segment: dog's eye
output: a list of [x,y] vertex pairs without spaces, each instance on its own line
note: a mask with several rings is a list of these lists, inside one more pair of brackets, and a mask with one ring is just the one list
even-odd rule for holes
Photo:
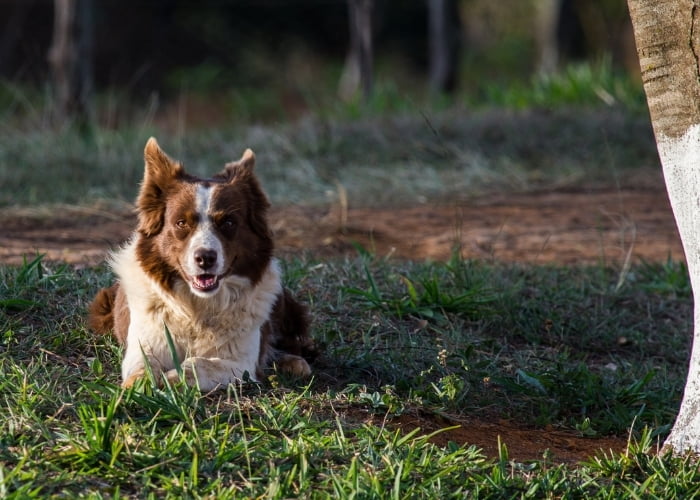
[[220,221],[219,226],[223,229],[233,229],[236,225],[236,223],[234,219],[230,217],[226,217]]
[[180,219],[175,222],[176,226],[181,229],[185,229],[187,227],[187,223],[184,219]]

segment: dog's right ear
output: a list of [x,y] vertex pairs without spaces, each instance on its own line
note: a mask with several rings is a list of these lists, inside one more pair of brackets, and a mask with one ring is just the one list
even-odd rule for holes
[[159,146],[155,138],[151,137],[145,146],[144,155],[145,166],[144,177],[136,203],[138,211],[138,231],[148,237],[159,233],[163,226],[166,193],[172,184],[183,172],[183,168],[181,164],[171,159]]

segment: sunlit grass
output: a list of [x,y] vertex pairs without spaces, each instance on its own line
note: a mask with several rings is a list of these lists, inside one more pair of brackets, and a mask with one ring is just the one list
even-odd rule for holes
[[[22,267],[0,267],[0,394],[0,493],[9,498],[88,495],[173,498],[212,496],[219,498],[359,496],[363,498],[472,496],[483,497],[632,497],[642,495],[693,497],[700,489],[697,467],[690,460],[654,455],[672,420],[684,380],[691,304],[681,280],[688,277],[682,264],[632,266],[633,279],[618,287],[617,271],[598,267],[570,268],[487,265],[455,259],[447,263],[404,263],[385,261],[364,252],[357,259],[321,262],[303,259],[287,263],[288,283],[313,311],[313,333],[323,350],[312,381],[300,384],[274,375],[267,383],[235,385],[210,395],[177,384],[157,388],[147,382],[126,391],[118,386],[119,349],[111,338],[96,337],[85,330],[84,310],[91,295],[110,278],[103,269],[77,271],[30,258]],[[581,464],[557,465],[546,459],[521,464],[509,457],[507,441],[502,443],[499,456],[489,458],[468,442],[437,446],[425,430],[399,430],[393,420],[416,410],[428,415],[507,417],[529,426],[567,428],[586,436],[632,436],[628,451],[600,454]],[[366,415],[378,415],[383,425],[371,424]],[[620,345],[622,335],[632,341]]]
[[551,109],[563,107],[618,107],[633,113],[645,114],[647,109],[641,81],[635,80],[613,67],[609,57],[596,62],[586,62],[569,65],[557,72],[533,75],[528,83],[517,81],[508,85],[487,83],[482,86],[477,98],[469,100],[474,105],[501,106],[513,109],[526,109],[536,107]]
[[[700,494],[700,481],[694,461],[655,454],[674,419],[685,379],[691,327],[691,292],[684,263],[640,263],[625,271],[599,266],[580,267],[495,265],[457,259],[444,263],[398,262],[380,259],[358,246],[358,258],[320,261],[305,257],[285,263],[287,285],[310,306],[314,320],[313,333],[324,353],[314,366],[314,378],[304,384],[274,373],[266,383],[235,385],[208,395],[177,384],[155,387],[148,380],[129,391],[119,387],[120,348],[112,338],[95,336],[86,330],[84,313],[93,293],[112,278],[105,268],[78,270],[30,256],[18,267],[0,266],[0,497],[305,498],[597,498],[691,498]],[[440,98],[438,103],[408,95],[395,83],[380,80],[370,103],[331,104],[308,92],[310,115],[289,125],[254,120],[278,101],[267,93],[232,93],[221,106],[239,108],[242,120],[204,130],[156,126],[150,106],[127,127],[113,129],[96,124],[88,133],[49,125],[40,95],[9,87],[0,98],[10,103],[0,136],[0,205],[119,204],[133,200],[142,174],[142,146],[151,134],[192,172],[208,176],[250,146],[258,153],[258,173],[274,203],[330,204],[343,189],[352,205],[423,203],[468,197],[483,193],[599,184],[619,186],[625,176],[659,168],[648,119],[635,107],[636,88],[609,68],[588,65],[506,88],[484,86],[475,98]],[[522,464],[509,455],[507,441],[500,443],[498,457],[488,457],[471,443],[451,442],[438,447],[427,430],[401,428],[400,417],[414,412],[456,423],[464,417],[512,420],[525,427],[566,429],[585,437],[630,436],[628,451],[602,453],[581,464],[556,464],[548,457]]]

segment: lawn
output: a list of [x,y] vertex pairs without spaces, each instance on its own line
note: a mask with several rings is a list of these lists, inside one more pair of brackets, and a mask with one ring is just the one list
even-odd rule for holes
[[[687,370],[692,326],[692,296],[685,263],[672,260],[576,265],[507,263],[460,258],[458,250],[446,261],[401,260],[378,255],[358,244],[353,252],[324,258],[309,252],[284,256],[285,283],[313,312],[312,332],[322,352],[310,381],[292,380],[272,371],[264,384],[245,383],[207,394],[179,385],[155,388],[147,382],[126,391],[119,387],[120,348],[112,338],[95,336],[86,329],[85,310],[96,290],[113,279],[107,266],[72,267],[29,253],[23,265],[0,265],[0,498],[84,497],[89,498],[329,498],[690,498],[700,494],[698,467],[692,459],[658,453],[678,409]],[[133,197],[141,172],[140,150],[147,136],[156,132],[165,148],[198,173],[238,156],[245,145],[257,150],[263,184],[276,205],[298,203],[319,206],[339,204],[339,197],[359,206],[425,203],[487,194],[647,183],[659,174],[647,116],[637,110],[554,101],[557,111],[538,109],[549,102],[539,93],[533,107],[521,106],[522,88],[513,94],[493,97],[511,109],[396,110],[314,116],[295,125],[233,125],[212,130],[173,134],[148,122],[117,130],[96,129],[87,134],[31,126],[32,121],[4,125],[0,141],[0,204],[8,210],[30,206],[47,215],[64,204],[122,208]],[[618,443],[575,458],[547,448],[547,437],[563,437],[585,443]],[[525,457],[508,438],[512,428],[543,438],[542,449]],[[491,451],[469,439],[485,424],[505,430]]]
[[[314,314],[314,336],[323,349],[312,380],[300,382],[273,373],[266,384],[247,383],[207,395],[179,386],[155,389],[149,385],[126,391],[118,387],[119,348],[111,338],[96,337],[85,329],[84,310],[94,291],[111,279],[105,267],[79,270],[34,259],[0,271],[2,420],[0,458],[0,485],[3,496],[19,498],[56,496],[253,497],[442,497],[472,495],[483,497],[551,497],[690,496],[700,489],[694,462],[655,453],[673,420],[683,385],[689,341],[690,292],[684,264],[670,262],[634,266],[622,287],[617,274],[603,267],[574,267],[497,265],[454,259],[445,263],[392,262],[359,250],[357,258],[318,261],[310,257],[287,261],[287,285],[308,303]],[[525,429],[566,429],[586,439],[612,435],[629,439],[627,450],[601,450],[582,463],[565,463],[545,451],[538,460],[512,460],[505,440],[494,458],[467,442],[435,439],[440,426],[425,430],[404,424],[415,414],[443,424],[443,433],[472,419],[507,419]]]

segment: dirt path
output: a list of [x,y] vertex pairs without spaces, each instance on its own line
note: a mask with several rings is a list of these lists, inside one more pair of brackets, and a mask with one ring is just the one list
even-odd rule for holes
[[[386,209],[329,209],[286,207],[272,209],[271,218],[279,253],[310,252],[322,257],[356,252],[352,244],[357,242],[378,255],[414,259],[446,259],[456,247],[464,257],[498,261],[532,263],[600,263],[620,265],[628,258],[650,260],[683,259],[682,249],[664,188],[655,189],[635,190],[556,192],[486,197],[467,202]],[[46,253],[48,259],[65,261],[78,266],[93,265],[103,260],[106,252],[129,236],[134,224],[134,217],[129,210],[111,211],[60,206],[51,212],[32,210],[7,210],[0,214],[0,263],[20,263],[25,254]],[[569,463],[584,460],[599,453],[624,450],[627,439],[619,437],[590,439],[562,430],[524,428],[513,422],[474,418],[461,422],[453,422],[432,416],[415,415],[404,417],[396,424],[405,429],[418,427],[427,432],[458,424],[458,428],[437,435],[433,441],[444,445],[448,440],[479,445],[491,458],[498,455],[498,438],[508,446],[511,459],[521,461],[541,459],[544,451],[550,449],[552,461]]]
[[[379,255],[413,259],[447,259],[455,247],[459,247],[464,257],[498,261],[532,263],[622,263],[627,256],[649,260],[682,259],[683,253],[665,191],[661,188],[656,190],[557,192],[485,197],[470,202],[385,209],[350,208],[346,212],[337,207],[327,209],[296,207],[273,208],[270,219],[275,233],[278,253],[307,251],[323,257],[356,252],[352,243],[358,243]],[[93,209],[62,207],[50,213],[28,210],[7,210],[0,215],[0,262],[20,263],[24,254],[46,253],[48,259],[65,261],[78,265],[92,265],[102,260],[109,248],[117,245],[129,236],[134,224],[133,214],[126,210],[109,212]]]

